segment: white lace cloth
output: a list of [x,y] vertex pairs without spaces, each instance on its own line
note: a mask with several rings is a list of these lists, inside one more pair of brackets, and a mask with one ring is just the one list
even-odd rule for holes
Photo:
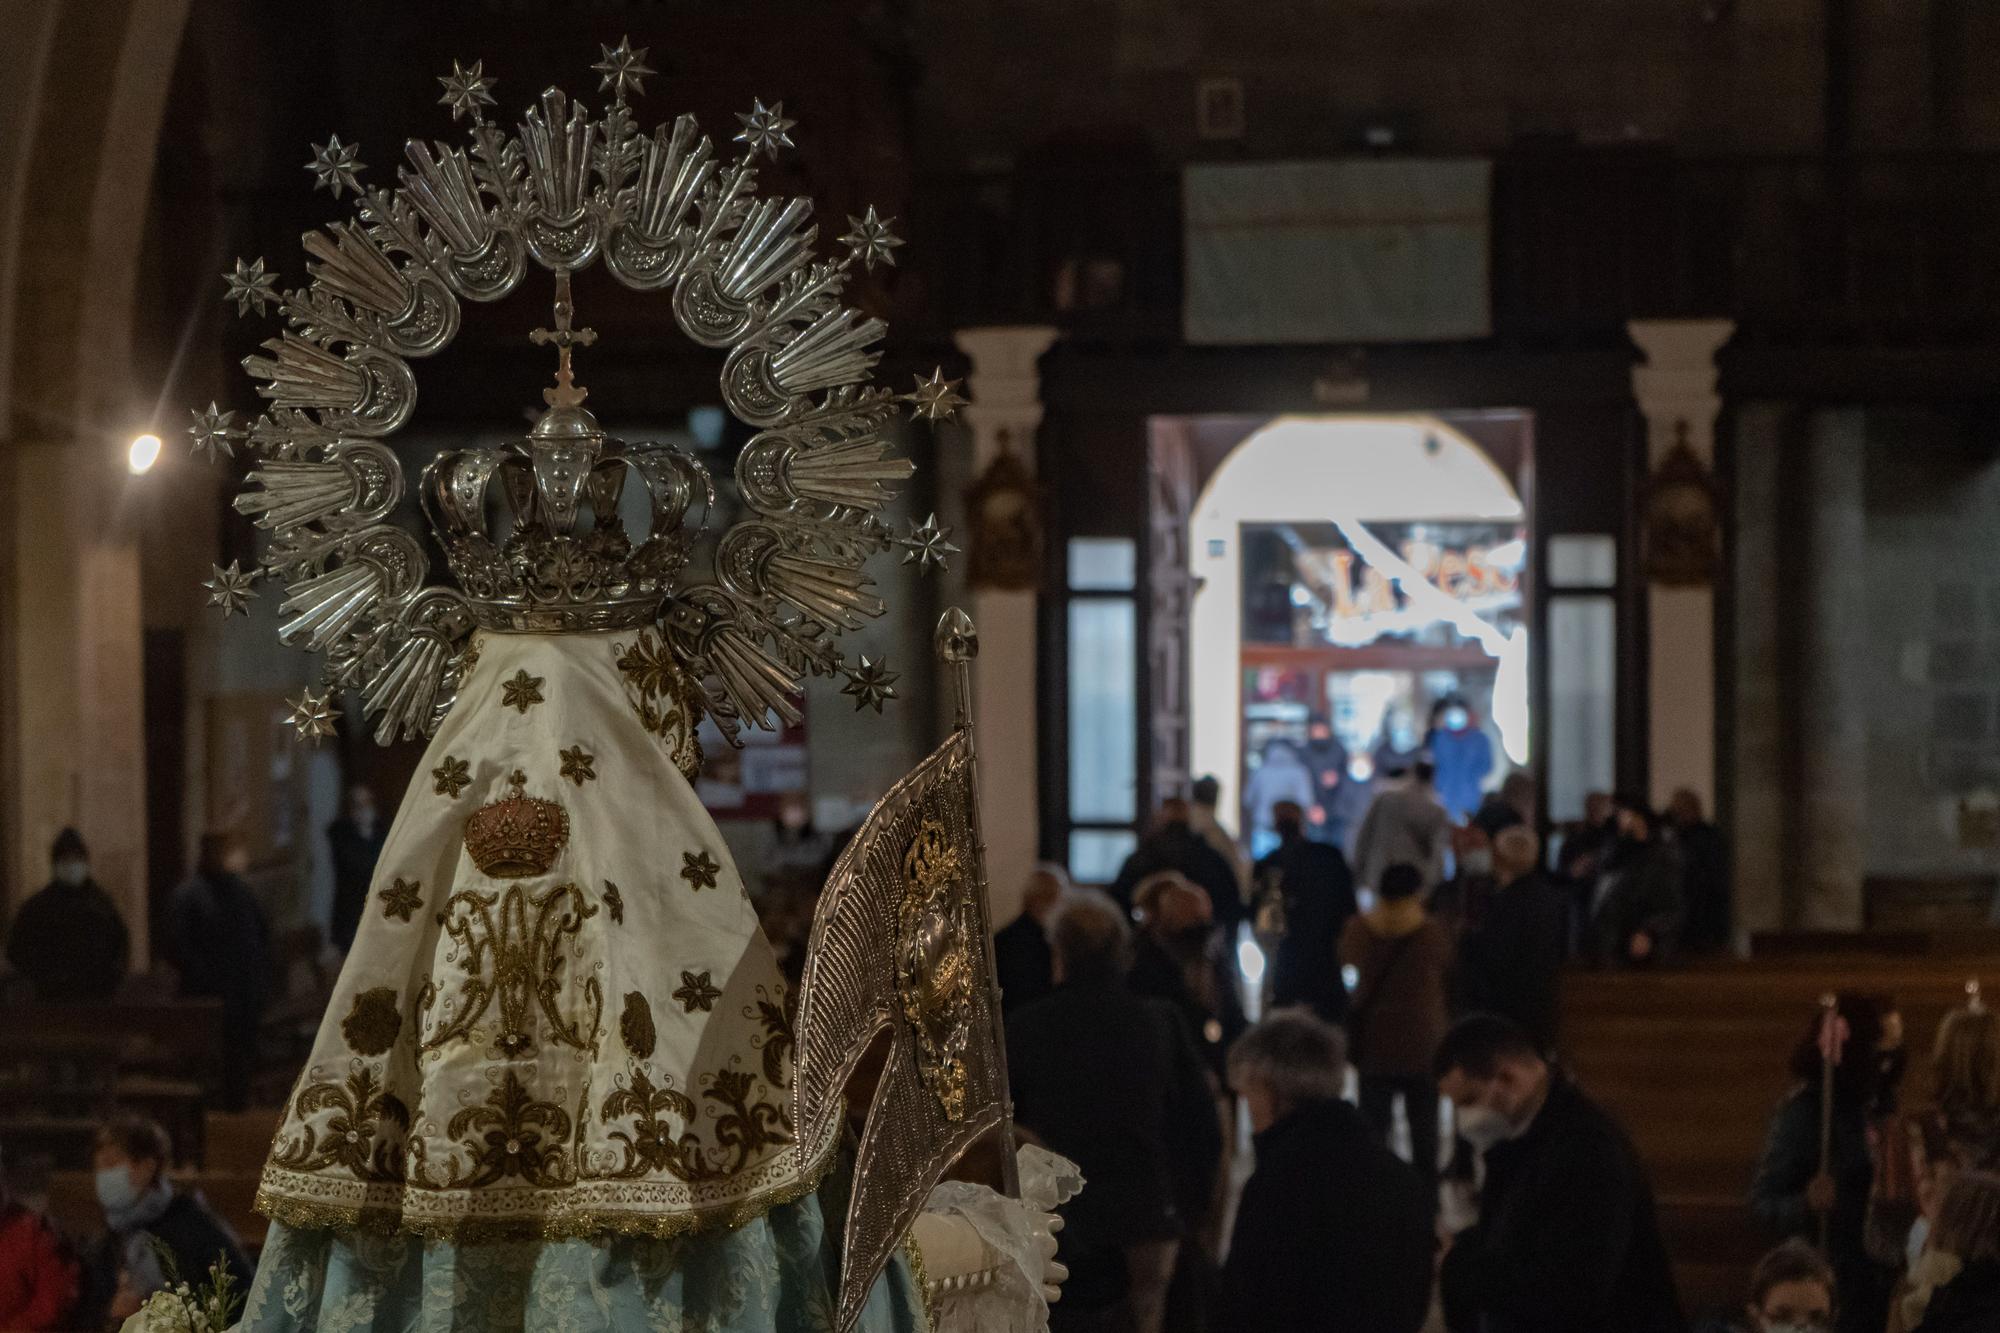
[[1010,1199],[985,1186],[957,1181],[943,1182],[933,1190],[918,1230],[935,1333],[1046,1333],[1049,1301],[1055,1299],[1068,1270],[1055,1261],[1055,1233],[1062,1225],[1052,1211],[1080,1191],[1084,1182],[1075,1164],[1038,1146],[1024,1145],[1017,1151],[1022,1197]]

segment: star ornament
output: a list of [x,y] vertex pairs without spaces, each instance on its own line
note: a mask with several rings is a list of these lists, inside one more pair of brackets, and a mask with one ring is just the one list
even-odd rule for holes
[[916,377],[916,390],[900,397],[913,405],[913,416],[935,422],[950,419],[960,407],[967,405],[968,401],[957,392],[962,380],[944,380],[941,368],[936,368],[928,381],[920,376]]
[[795,146],[787,131],[796,126],[796,121],[783,116],[782,100],[766,108],[760,99],[753,99],[753,110],[748,113],[736,113],[744,128],[734,137],[735,141],[746,144],[752,156],[764,154],[775,160],[780,149]]
[[299,738],[317,746],[320,739],[336,734],[334,722],[342,715],[332,704],[330,691],[315,692],[307,687],[297,699],[291,700],[292,711],[287,720],[295,729]]
[[262,257],[247,265],[240,257],[236,260],[233,272],[222,275],[226,284],[225,301],[234,301],[239,316],[248,314],[253,307],[258,315],[263,315],[267,304],[276,303],[279,299],[276,287],[277,275],[266,271]]
[[850,229],[841,239],[841,243],[848,247],[853,258],[859,259],[867,270],[872,271],[878,262],[893,267],[896,261],[892,251],[904,242],[894,235],[892,229],[894,218],[884,219],[879,218],[875,207],[871,205],[860,219],[849,214]]
[[469,69],[454,59],[452,75],[438,77],[445,90],[438,100],[440,104],[449,107],[455,122],[469,114],[477,125],[484,121],[483,108],[495,105],[496,101],[491,91],[498,80],[483,76],[483,61],[474,60]]
[[515,708],[524,715],[532,707],[545,701],[540,689],[544,683],[544,678],[530,675],[525,669],[519,669],[515,676],[502,682],[502,706]]
[[232,561],[228,567],[212,565],[212,578],[202,585],[209,590],[208,605],[220,607],[225,618],[234,614],[248,614],[247,602],[255,596],[253,589],[256,576],[254,572],[247,573],[242,570],[238,561]]
[[616,48],[601,44],[603,58],[591,67],[601,75],[600,91],[610,91],[616,100],[623,101],[628,90],[635,96],[643,95],[643,79],[657,72],[644,63],[648,48],[632,48],[628,37],[622,37]]
[[692,851],[684,852],[681,876],[696,891],[717,887],[721,864],[704,849],[698,852]]
[[900,697],[894,685],[900,675],[886,670],[886,662],[863,655],[849,674],[849,683],[841,689],[843,694],[855,699],[855,712],[871,706],[879,715],[883,710],[884,701]]
[[189,453],[206,453],[208,461],[213,462],[218,456],[233,457],[233,440],[240,434],[233,427],[235,413],[220,411],[213,400],[206,410],[190,412],[195,422],[188,432],[194,439]]
[[919,563],[919,574],[926,574],[934,567],[942,570],[948,568],[949,557],[959,553],[959,549],[949,541],[950,530],[939,525],[934,512],[921,523],[910,519],[910,532],[897,542],[905,548],[903,564]]
[[326,187],[337,200],[345,190],[361,194],[358,173],[366,167],[358,158],[358,144],[343,145],[337,135],[330,135],[327,144],[313,146],[313,160],[304,167],[315,176],[315,188]]
[[594,767],[595,756],[584,750],[582,745],[559,750],[560,763],[560,776],[575,783],[579,787],[596,778]]

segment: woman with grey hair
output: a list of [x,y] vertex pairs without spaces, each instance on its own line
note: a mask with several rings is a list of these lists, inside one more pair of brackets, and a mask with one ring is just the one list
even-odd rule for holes
[[1255,1137],[1255,1168],[1242,1194],[1226,1262],[1218,1324],[1223,1333],[1418,1333],[1429,1310],[1433,1251],[1432,1211],[1415,1171],[1388,1151],[1367,1121],[1341,1097],[1345,1076],[1345,1042],[1342,1033],[1302,1010],[1278,1010],[1244,1034],[1229,1051],[1230,1085],[1245,1099]]

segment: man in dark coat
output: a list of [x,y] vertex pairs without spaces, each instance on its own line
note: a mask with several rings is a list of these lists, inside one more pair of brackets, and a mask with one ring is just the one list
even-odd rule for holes
[[167,914],[168,953],[180,976],[179,994],[191,998],[213,998],[222,1001],[222,1108],[239,1111],[247,1104],[251,1080],[257,1068],[259,1027],[271,992],[272,955],[268,920],[252,888],[241,878],[248,866],[248,849],[233,833],[215,832],[203,834],[195,873],[175,889]]
[[1529,1036],[1508,1019],[1480,1013],[1458,1021],[1440,1046],[1435,1063],[1441,1089],[1456,1105],[1461,1135],[1484,1153],[1486,1172],[1478,1223],[1454,1237],[1440,1269],[1440,1287],[1448,1328],[1460,1333],[1684,1333],[1686,1327],[1655,1211],[1652,1191],[1635,1151],[1616,1123],[1544,1059]]
[[1654,966],[1670,957],[1678,942],[1685,919],[1681,861],[1675,849],[1660,840],[1657,819],[1643,801],[1633,797],[1619,797],[1615,817],[1615,840],[1594,887],[1591,919],[1597,957],[1613,967]]
[[1488,1012],[1500,1014],[1521,1026],[1544,1052],[1552,1050],[1556,1039],[1560,969],[1568,949],[1568,903],[1565,894],[1546,879],[1539,868],[1539,839],[1525,824],[1502,829],[1493,846],[1494,890],[1482,920],[1461,938],[1455,988],[1456,1006],[1461,1013]]
[[1342,929],[1358,909],[1351,873],[1339,848],[1310,838],[1306,812],[1288,800],[1274,806],[1274,822],[1281,844],[1257,863],[1256,878],[1261,894],[1274,895],[1282,905],[1283,933],[1274,952],[1272,1002],[1276,1007],[1307,1006],[1327,1022],[1343,1022],[1349,1003],[1335,954]]
[[9,931],[7,958],[32,984],[38,1001],[98,1001],[110,999],[125,979],[129,964],[129,934],[116,905],[92,877],[86,845],[74,829],[64,828],[51,847],[52,881],[22,904]]
[[329,933],[334,944],[344,952],[352,946],[387,835],[371,790],[365,784],[350,788],[342,815],[327,827],[327,835],[333,868],[334,896]]
[[1300,1011],[1280,1011],[1252,1028],[1229,1052],[1230,1081],[1247,1105],[1255,1138],[1255,1169],[1242,1191],[1225,1268],[1216,1333],[1415,1333],[1423,1326],[1430,1304],[1434,1242],[1430,1205],[1416,1172],[1389,1151],[1358,1111],[1341,1098],[1345,1059],[1340,1031]]
[[1047,927],[1069,889],[1067,875],[1057,866],[1044,864],[1031,873],[1024,891],[1022,911],[1011,923],[994,933],[994,962],[1005,1012],[1045,996],[1052,988],[1053,955]]
[[1138,885],[1154,875],[1167,871],[1176,872],[1208,894],[1215,919],[1227,940],[1234,940],[1236,924],[1244,918],[1246,910],[1233,866],[1193,828],[1191,807],[1186,799],[1174,798],[1164,802],[1156,827],[1125,861],[1110,889],[1111,895],[1129,914]]
[[1221,1152],[1221,1134],[1210,1085],[1183,1021],[1163,1002],[1133,994],[1125,982],[1130,937],[1124,914],[1101,892],[1079,889],[1055,918],[1056,988],[1050,995],[1011,1014],[1007,1024],[1008,1058],[1017,1119],[1052,1149],[1077,1163],[1090,1186],[1064,1207],[1063,1255],[1070,1272],[1059,1308],[1066,1317],[1122,1309],[1132,1328],[1157,1330],[1181,1241],[1202,1224]]
[[1686,920],[1682,943],[1693,953],[1711,953],[1727,948],[1731,940],[1731,870],[1727,842],[1716,825],[1706,818],[1701,797],[1689,788],[1676,791],[1667,806],[1666,831],[1681,859]]

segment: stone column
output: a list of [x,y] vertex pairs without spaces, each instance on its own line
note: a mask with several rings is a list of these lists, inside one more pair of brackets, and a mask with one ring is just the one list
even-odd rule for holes
[[[1002,925],[1018,913],[1022,887],[1037,858],[1039,828],[1036,592],[980,589],[973,594],[970,608],[982,645],[974,670],[974,720],[978,730],[983,823],[993,922]],[[1031,469],[1035,462],[1035,435],[1043,414],[1039,393],[1038,361],[1057,336],[1048,326],[1013,326],[959,330],[954,341],[970,359],[969,406],[961,414],[972,435],[974,474],[979,475],[1000,451],[1003,432],[1015,452]]]
[[1804,929],[1855,930],[1864,924],[1867,694],[1860,647],[1865,631],[1866,576],[1864,478],[1865,414],[1858,408],[1815,411],[1809,419],[1803,482],[1805,527],[1803,573],[1795,594],[1802,599],[1798,707],[1800,777],[1796,827],[1799,870],[1791,923]]
[[1785,693],[1782,683],[1785,601],[1794,594],[1780,584],[1782,460],[1793,413],[1784,404],[1756,403],[1736,409],[1733,420],[1734,462],[1730,487],[1736,520],[1733,552],[1735,627],[1733,678],[1735,705],[1731,746],[1734,775],[1731,825],[1741,833],[1733,839],[1733,907],[1737,931],[1751,934],[1782,929],[1787,923],[1786,890],[1787,815]]
[[[1715,806],[1715,601],[1712,587],[1655,587],[1649,588],[1649,744],[1651,797],[1660,806],[1675,790],[1689,787],[1711,812]],[[1735,330],[1728,320],[1633,321],[1627,329],[1647,360],[1632,371],[1634,393],[1647,426],[1649,469],[1657,466],[1683,437],[1705,466],[1714,466],[1714,424],[1722,402],[1716,390],[1715,354]]]

